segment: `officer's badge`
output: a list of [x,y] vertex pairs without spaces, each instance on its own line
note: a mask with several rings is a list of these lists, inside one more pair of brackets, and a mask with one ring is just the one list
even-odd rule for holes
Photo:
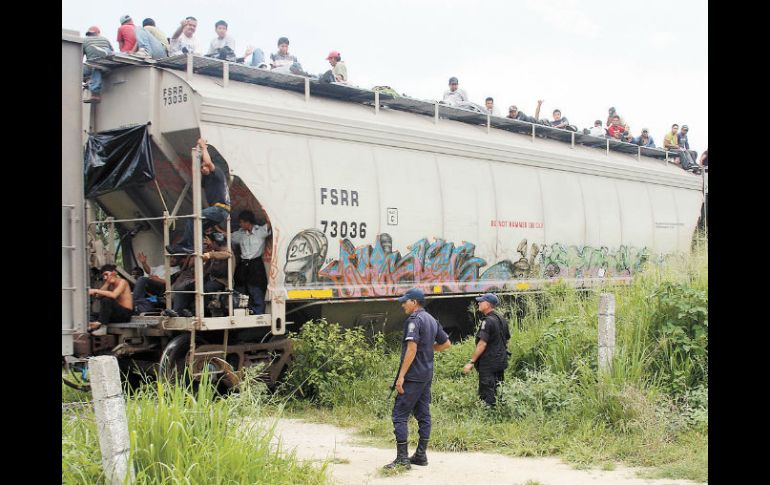
[[411,322],[410,322],[408,326],[408,332],[414,332],[416,327],[415,323]]
[[483,322],[482,320],[481,329],[482,330],[486,329],[485,328],[486,320],[484,320]]

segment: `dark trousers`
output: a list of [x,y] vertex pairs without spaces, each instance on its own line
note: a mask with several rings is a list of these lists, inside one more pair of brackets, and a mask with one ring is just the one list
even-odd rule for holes
[[143,276],[137,279],[133,292],[133,297],[135,301],[146,296],[146,292],[160,297],[165,292],[165,285],[146,276]]
[[409,416],[413,413],[418,423],[418,432],[421,439],[429,440],[431,429],[430,400],[431,400],[431,381],[421,382],[405,381],[403,385],[404,390],[404,394],[397,394],[392,414],[392,419],[394,427],[394,432],[397,442],[406,442],[408,438],[408,427],[407,425]]
[[234,281],[237,288],[241,293],[249,294],[249,309],[255,314],[263,314],[265,309],[264,297],[267,286],[267,276],[262,256],[249,260],[241,260],[235,269]]
[[[229,211],[221,207],[215,206],[209,206],[201,211],[201,217],[203,218],[202,225],[203,230],[216,224],[220,224],[226,220],[229,214]],[[193,219],[188,217],[184,230],[182,238],[177,247],[171,249],[181,249],[192,250],[194,246],[194,234]]]
[[117,303],[117,301],[111,298],[102,297],[100,300],[100,306],[99,315],[96,319],[102,324],[124,322],[129,322],[134,312],[131,310],[125,308]]
[[[172,309],[178,313],[184,309],[188,309],[194,313],[194,293],[174,293],[172,297]],[[222,291],[226,286],[217,280],[208,280],[204,282],[203,289],[204,293],[215,292]],[[179,290],[184,291],[195,291],[195,282],[190,282]],[[207,307],[208,303],[212,298],[220,296],[218,295],[208,295],[204,297],[204,309]]]
[[486,370],[479,369],[479,385],[478,390],[479,396],[484,402],[490,406],[495,406],[496,402],[496,393],[498,385],[504,381],[504,371],[502,370],[497,372]]

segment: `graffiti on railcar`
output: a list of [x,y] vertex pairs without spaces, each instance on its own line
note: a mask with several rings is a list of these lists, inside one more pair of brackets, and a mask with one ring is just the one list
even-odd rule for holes
[[400,294],[405,286],[418,286],[449,293],[488,291],[502,288],[507,281],[537,278],[600,278],[614,276],[628,276],[639,270],[650,255],[647,249],[622,246],[611,252],[607,247],[567,246],[557,243],[542,246],[522,238],[512,259],[503,259],[489,266],[486,260],[475,254],[476,244],[464,241],[458,244],[436,237],[432,242],[423,238],[407,246],[407,252],[393,251],[393,237],[386,233],[378,234],[374,243],[356,246],[348,239],[340,240],[339,256],[323,265],[328,247],[326,236],[318,229],[307,229],[299,233],[290,241],[285,268],[286,285],[291,287],[330,286],[334,289],[337,297],[362,297],[389,296]]

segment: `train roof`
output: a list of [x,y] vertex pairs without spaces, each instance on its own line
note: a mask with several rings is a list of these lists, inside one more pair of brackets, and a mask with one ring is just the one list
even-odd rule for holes
[[[431,101],[402,96],[397,96],[358,87],[336,83],[323,83],[316,79],[298,75],[279,73],[202,56],[192,56],[192,73],[258,85],[320,97],[369,106],[379,104],[379,108],[401,111],[419,115],[451,120],[474,125],[487,125],[489,129],[502,130],[537,137],[614,152],[663,160],[667,160],[667,153],[665,149],[643,147],[610,138],[598,137],[493,115],[484,114]],[[103,58],[87,61],[88,64],[114,69],[130,65],[150,65],[180,71],[187,71],[188,55],[182,54],[158,60],[146,60],[123,54],[116,54]]]

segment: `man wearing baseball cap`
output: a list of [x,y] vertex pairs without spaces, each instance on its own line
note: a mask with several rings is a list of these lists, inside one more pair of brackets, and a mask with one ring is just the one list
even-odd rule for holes
[[[100,35],[100,30],[98,26],[91,26],[85,34],[85,38],[83,42],[83,52],[88,60],[96,59],[102,57],[113,54],[113,49],[109,41],[104,37]],[[83,102],[87,103],[99,103],[102,86],[102,70],[85,64],[83,66],[83,78],[88,80],[88,86],[90,97]]]
[[463,102],[469,101],[467,93],[462,89],[458,87],[459,83],[458,78],[453,76],[449,80],[449,89],[443,95],[443,102],[451,106],[455,106]]
[[336,82],[347,83],[348,79],[347,69],[345,63],[341,59],[341,54],[337,51],[331,51],[328,55],[326,59],[332,67],[332,73],[334,76]]
[[[431,382],[433,375],[434,352],[446,350],[451,345],[448,336],[436,319],[424,310],[425,295],[420,288],[413,288],[406,291],[398,300],[407,315],[404,326],[401,354],[401,362],[394,386],[398,393],[395,400],[392,415],[397,448],[397,455],[394,461],[384,466],[388,470],[400,465],[410,469],[412,464],[423,466],[428,464],[426,453],[431,430],[430,399]],[[408,418],[412,414],[417,418],[419,439],[417,450],[412,457],[408,457]]]
[[130,15],[124,15],[120,17],[120,26],[117,33],[117,39],[119,46],[120,52],[133,52],[136,44],[135,26]]
[[463,367],[463,373],[468,374],[475,364],[479,374],[479,397],[490,406],[494,406],[496,402],[496,392],[498,384],[504,381],[504,371],[508,364],[507,344],[510,338],[510,334],[507,321],[501,315],[495,311],[495,307],[500,303],[497,296],[491,293],[486,293],[476,298],[480,312],[485,314],[476,337],[476,348],[468,363]]

